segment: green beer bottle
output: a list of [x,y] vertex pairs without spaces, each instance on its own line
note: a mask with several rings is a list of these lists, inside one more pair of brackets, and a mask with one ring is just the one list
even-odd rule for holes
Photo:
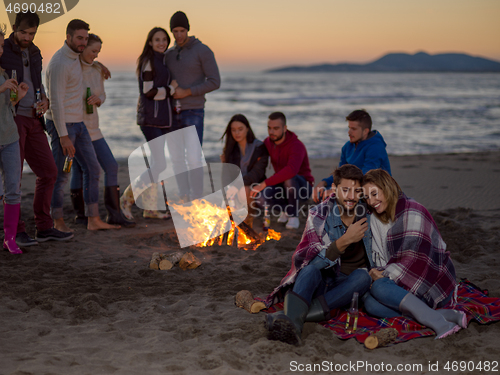
[[[12,103],[16,102],[18,98],[18,95],[17,91],[13,90],[11,90],[10,93],[10,99]],[[16,80],[17,82],[17,72],[16,70],[12,70],[11,78]]]
[[88,100],[91,95],[91,91],[90,87],[87,87],[86,104],[86,113],[88,114],[92,114],[93,112],[93,105],[89,104],[88,105]]

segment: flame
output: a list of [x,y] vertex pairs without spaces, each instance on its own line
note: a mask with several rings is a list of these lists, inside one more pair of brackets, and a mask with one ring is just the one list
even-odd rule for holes
[[[206,201],[205,199],[194,201],[189,205],[179,205],[171,204],[172,208],[182,216],[184,220],[188,221],[192,227],[187,229],[191,236],[199,241],[196,246],[201,247],[207,247],[215,245],[222,245],[227,221],[220,218],[227,218],[231,208],[227,207],[227,211],[223,208]],[[235,223],[231,221],[231,229],[228,234],[227,239],[227,245],[233,245],[235,234],[238,233],[238,247],[247,250],[256,250],[264,241],[273,240],[280,240],[281,234],[271,229],[268,230],[265,240],[257,241],[246,235],[244,231],[236,227]],[[211,238],[215,233],[215,237]]]

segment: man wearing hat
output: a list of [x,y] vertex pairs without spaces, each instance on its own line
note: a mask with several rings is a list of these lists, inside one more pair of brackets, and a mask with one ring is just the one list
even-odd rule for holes
[[[168,143],[169,150],[179,189],[193,200],[201,197],[203,186],[199,179],[204,177],[195,175],[203,172],[200,168],[204,165],[201,147],[203,140],[204,114],[205,94],[220,88],[220,77],[218,67],[213,53],[210,49],[194,36],[187,36],[190,28],[188,19],[185,13],[178,11],[171,17],[170,28],[175,39],[175,45],[166,51],[166,57],[167,65],[178,85],[173,96],[175,111],[172,130],[178,130],[192,125],[196,127],[197,139],[190,139],[189,132],[184,133],[185,139],[181,143],[177,137],[175,144]],[[186,175],[185,171],[193,171]]]

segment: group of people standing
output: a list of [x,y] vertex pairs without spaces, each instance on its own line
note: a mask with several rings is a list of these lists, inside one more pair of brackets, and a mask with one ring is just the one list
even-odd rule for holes
[[[66,225],[63,216],[64,189],[71,173],[71,198],[76,214],[75,221],[86,225],[89,230],[110,229],[136,226],[130,211],[134,198],[129,185],[121,197],[117,179],[118,165],[100,129],[97,108],[105,102],[104,80],[110,76],[109,69],[95,60],[101,50],[103,42],[96,34],[89,34],[90,27],[86,22],[76,19],[68,23],[64,45],[51,58],[46,71],[46,89],[42,83],[42,57],[40,51],[33,42],[40,22],[38,15],[32,12],[20,12],[16,16],[12,34],[5,40],[5,31],[0,32],[0,61],[1,71],[0,86],[2,123],[0,141],[0,165],[3,178],[4,196],[4,248],[12,253],[22,254],[20,247],[36,245],[40,242],[51,240],[63,241],[74,237],[73,230]],[[220,75],[212,51],[195,37],[188,36],[189,22],[186,15],[179,11],[171,17],[170,27],[176,41],[175,46],[169,49],[170,37],[163,28],[154,28],[149,33],[137,67],[140,93],[137,120],[147,141],[151,140],[172,131],[195,125],[199,147],[188,147],[195,139],[186,139],[168,147],[175,156],[174,167],[192,169],[201,164],[205,94],[220,87]],[[25,159],[37,177],[34,201],[34,211],[36,230],[34,239],[29,236],[20,217],[20,186],[22,166]],[[99,180],[101,167],[104,171],[104,202],[108,215],[105,223],[99,216]],[[154,210],[145,210],[144,216],[148,218],[170,218],[169,214],[163,214]],[[51,135],[50,148],[44,131]],[[174,115],[172,101],[176,102]]]

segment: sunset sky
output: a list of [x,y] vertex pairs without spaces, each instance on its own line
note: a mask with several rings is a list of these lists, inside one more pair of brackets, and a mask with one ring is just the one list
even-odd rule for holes
[[[177,10],[183,10],[188,16],[191,26],[190,35],[195,35],[213,50],[222,71],[253,71],[293,64],[304,64],[372,61],[389,52],[401,52],[414,53],[422,50],[431,53],[462,52],[500,61],[500,0],[420,0],[416,1],[396,0],[257,0],[250,2],[222,0],[192,0],[188,2],[174,2],[162,0],[80,0],[74,9],[54,20],[40,26],[34,42],[42,49],[45,67],[55,51],[61,47],[65,37],[65,28],[70,19],[79,18],[90,23],[91,31],[102,37],[104,44],[99,60],[116,70],[132,70],[141,51],[148,31],[156,25],[169,29],[170,16]],[[0,22],[9,24],[6,11],[2,10],[0,14]],[[10,25],[6,33],[12,32]]]

